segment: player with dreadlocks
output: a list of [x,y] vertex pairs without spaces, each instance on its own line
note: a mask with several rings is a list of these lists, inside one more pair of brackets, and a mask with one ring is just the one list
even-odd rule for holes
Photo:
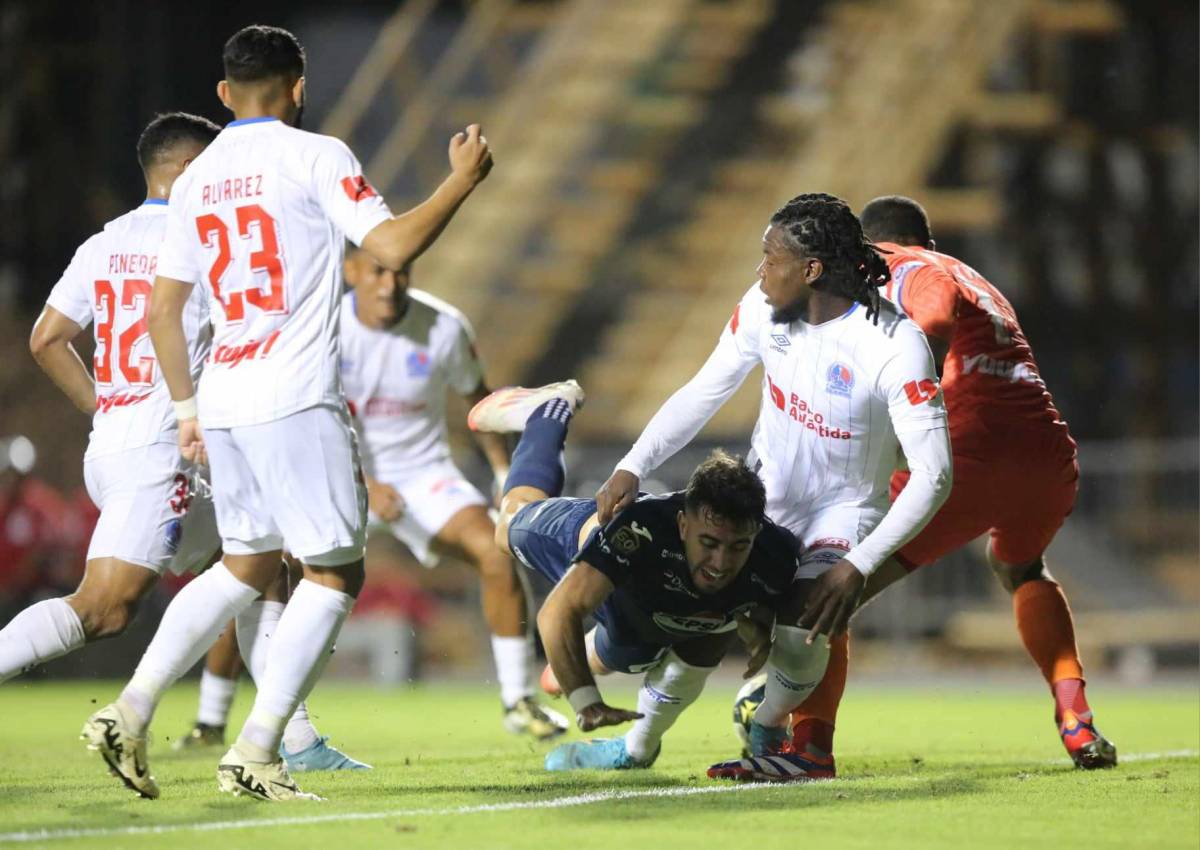
[[[952,473],[946,413],[930,349],[921,330],[878,293],[889,277],[886,262],[864,235],[859,221],[844,201],[823,193],[796,196],[773,215],[765,233],[757,283],[742,298],[711,356],[697,374],[665,403],[596,497],[602,523],[635,498],[640,480],[688,443],[759,364],[763,366],[762,399],[749,459],[766,486],[768,518],[794,533],[802,545],[797,579],[808,601],[798,622],[776,622],[770,656],[811,653],[803,668],[825,670],[831,641],[845,641],[847,621],[859,603],[868,575],[903,570],[891,555],[925,526],[950,492]],[[777,665],[751,727],[752,757],[712,766],[710,777],[800,780],[835,776],[832,754],[793,750],[787,740],[787,718],[770,709],[785,702],[777,692],[804,698],[818,685],[814,679],[782,676]],[[889,507],[889,482],[901,450],[911,474],[907,487]]]

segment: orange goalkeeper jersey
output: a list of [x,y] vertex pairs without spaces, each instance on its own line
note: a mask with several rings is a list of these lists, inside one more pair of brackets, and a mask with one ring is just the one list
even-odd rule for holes
[[1049,452],[1055,455],[1073,456],[1075,444],[1041,377],[1031,350],[1009,300],[974,269],[951,256],[930,250],[880,243],[892,277],[884,293],[929,335],[949,344],[942,381],[955,456],[965,452],[985,457],[1003,456],[1012,452]]

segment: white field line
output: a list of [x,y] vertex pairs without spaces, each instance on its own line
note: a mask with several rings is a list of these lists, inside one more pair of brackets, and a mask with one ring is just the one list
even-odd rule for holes
[[[303,816],[122,827],[71,829],[47,829],[18,832],[0,833],[0,843],[26,843],[81,838],[168,834],[179,832],[203,832],[272,827],[281,827],[432,816],[451,816],[522,810],[565,808],[631,799],[686,797],[690,796],[760,791],[767,789],[801,788],[809,790],[852,784],[852,779],[836,779],[812,784],[787,785],[776,783],[741,783],[692,787],[598,792],[543,800],[506,802],[441,808],[423,808],[368,812],[350,812]],[[1138,753],[1121,756],[1122,763],[1196,757],[1200,750],[1185,749],[1153,753]],[[1055,759],[1040,763],[1046,765],[1065,764],[1065,759]],[[896,778],[915,780],[922,778],[909,776]]]

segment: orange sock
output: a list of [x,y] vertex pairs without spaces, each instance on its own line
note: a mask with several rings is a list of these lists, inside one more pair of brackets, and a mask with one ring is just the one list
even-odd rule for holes
[[793,730],[792,745],[802,753],[810,744],[826,755],[832,753],[832,740],[838,709],[846,686],[848,670],[848,632],[832,639],[826,672],[818,686],[791,715]]
[[1028,653],[1040,669],[1044,678],[1052,688],[1058,682],[1065,679],[1083,679],[1083,671],[1076,646],[1074,626],[1068,602],[1057,582],[1043,579],[1022,583],[1013,594],[1013,605],[1017,628]]

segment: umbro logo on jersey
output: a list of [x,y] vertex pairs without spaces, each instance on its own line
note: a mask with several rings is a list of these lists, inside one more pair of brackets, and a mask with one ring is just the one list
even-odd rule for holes
[[788,354],[787,350],[790,346],[790,340],[788,336],[784,334],[773,334],[769,336],[772,341],[771,349],[781,354]]

